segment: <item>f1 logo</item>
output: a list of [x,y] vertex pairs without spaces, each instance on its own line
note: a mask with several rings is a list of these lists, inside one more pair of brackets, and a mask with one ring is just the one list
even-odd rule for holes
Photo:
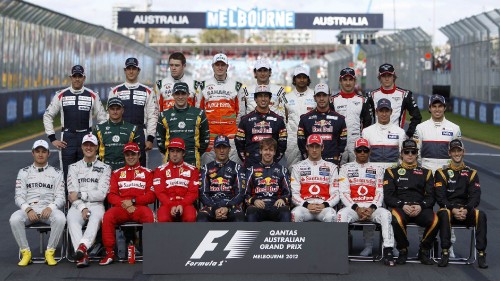
[[[253,242],[257,237],[260,231],[252,231],[238,230],[233,236],[224,249],[224,251],[229,251],[229,252],[226,258],[228,259],[233,258],[242,258]],[[197,248],[193,253],[190,259],[201,259],[205,252],[210,251],[214,251],[218,244],[214,240],[222,237],[228,233],[228,230],[210,230],[203,239],[200,243]]]

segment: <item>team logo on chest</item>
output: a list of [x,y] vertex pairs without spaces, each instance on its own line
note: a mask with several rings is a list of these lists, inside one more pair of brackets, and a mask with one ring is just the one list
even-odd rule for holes
[[120,137],[118,135],[114,135],[112,138],[112,141],[116,143],[120,141]]
[[178,127],[181,129],[184,129],[186,126],[185,122],[182,121],[178,123]]
[[454,172],[452,170],[448,170],[447,172],[450,177],[453,177],[454,176]]

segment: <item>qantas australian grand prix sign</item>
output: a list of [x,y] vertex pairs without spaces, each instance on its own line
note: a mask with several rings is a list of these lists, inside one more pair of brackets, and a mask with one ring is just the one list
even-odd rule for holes
[[144,12],[118,11],[118,28],[198,28],[221,29],[335,29],[358,28],[366,29],[371,28],[378,29],[383,28],[383,14],[339,14],[317,13],[298,13],[286,11],[259,9],[257,8],[247,11],[239,9],[232,9],[204,12]]
[[144,260],[143,265],[143,273],[148,274],[201,273],[326,273],[348,274],[348,268],[347,223],[287,223],[263,222],[261,223],[167,223],[145,224],[143,231]]

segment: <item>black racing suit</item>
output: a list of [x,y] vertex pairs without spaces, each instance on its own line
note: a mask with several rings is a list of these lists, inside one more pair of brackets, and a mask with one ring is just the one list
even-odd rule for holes
[[[384,200],[386,205],[391,208],[393,229],[398,250],[408,248],[409,244],[406,232],[406,225],[410,222],[416,223],[418,226],[425,227],[423,238],[420,247],[426,250],[430,250],[439,228],[437,215],[433,211],[433,207],[435,202],[432,171],[415,165],[409,166],[404,163],[394,168],[387,168],[384,177]],[[421,211],[417,216],[411,217],[403,211],[403,205],[420,205]]]
[[278,148],[274,160],[275,162],[279,162],[284,155],[287,147],[287,130],[283,118],[272,111],[268,111],[267,113],[261,113],[256,110],[242,117],[238,126],[238,130],[235,139],[235,144],[239,157],[246,168],[259,163],[261,159],[259,143],[262,139],[268,138],[272,138],[276,140],[278,144]]
[[[477,171],[465,165],[458,167],[453,167],[449,166],[444,169],[438,169],[435,174],[435,187],[436,199],[441,209],[437,212],[441,224],[440,233],[441,247],[448,250],[451,246],[450,237],[451,239],[451,225],[456,224],[476,227],[476,247],[478,251],[485,251],[487,244],[487,218],[485,212],[476,209],[480,202],[481,190]],[[467,214],[465,220],[461,221],[454,218],[451,210],[455,208],[459,209],[463,208],[467,209]]]
[[[267,220],[285,222],[291,222],[290,202],[291,198],[290,181],[288,170],[276,162],[266,165],[260,162],[248,168],[247,167],[246,180],[247,184],[246,189],[245,200],[247,207],[246,213],[247,221],[252,222]],[[256,200],[261,200],[266,204],[264,209],[258,208],[254,205]],[[279,198],[283,200],[285,205],[281,207],[273,206]]]
[[347,130],[345,120],[343,116],[330,109],[326,112],[320,112],[316,109],[301,116],[297,136],[297,141],[303,160],[307,158],[306,142],[308,137],[313,134],[319,134],[323,140],[324,146],[322,153],[322,158],[339,166],[341,155],[344,151],[347,144]]
[[197,221],[201,222],[214,221],[223,221],[215,219],[215,211],[222,207],[228,207],[227,221],[243,222],[245,219],[241,204],[243,202],[245,189],[245,175],[240,165],[231,160],[224,163],[213,161],[203,166],[201,170],[201,184],[199,189],[200,199],[203,205],[198,214]]

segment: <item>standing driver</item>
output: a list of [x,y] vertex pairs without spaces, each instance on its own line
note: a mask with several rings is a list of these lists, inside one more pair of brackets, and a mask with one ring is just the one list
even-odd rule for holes
[[[56,148],[61,150],[61,165],[66,179],[68,166],[78,161],[83,158],[83,153],[81,149],[81,143],[84,136],[91,130],[93,119],[93,115],[96,115],[98,124],[105,122],[107,118],[105,110],[97,93],[83,86],[86,79],[84,68],[80,65],[74,65],[71,70],[71,86],[57,92],[43,115],[43,120],[45,131],[50,141]],[[61,140],[57,140],[54,129],[54,118],[61,112],[61,123],[62,127],[61,134]]]
[[137,130],[139,137],[138,143],[141,150],[141,155],[140,162],[142,167],[147,167],[147,152],[153,148],[153,144],[156,133],[156,125],[158,118],[158,106],[154,92],[147,86],[139,82],[139,75],[141,70],[139,66],[139,62],[135,57],[126,58],[124,71],[126,80],[125,82],[113,88],[109,93],[108,99],[116,97],[122,100],[125,110],[123,114],[123,120],[137,126]]

